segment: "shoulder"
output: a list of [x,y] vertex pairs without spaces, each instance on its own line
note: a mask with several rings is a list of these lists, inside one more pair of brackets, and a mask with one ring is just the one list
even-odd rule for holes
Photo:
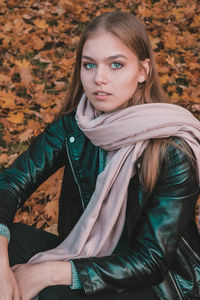
[[171,167],[177,164],[179,164],[185,161],[192,164],[193,166],[195,163],[195,157],[192,150],[189,146],[186,141],[179,137],[172,137],[169,141],[166,148],[165,161]]
[[162,179],[167,177],[167,179],[170,184],[187,181],[189,178],[193,180],[193,182],[197,182],[197,173],[196,160],[193,153],[191,148],[188,145],[183,139],[177,137],[173,137],[167,146],[166,151],[161,170],[161,175]]
[[51,132],[56,135],[61,137],[61,136],[66,138],[70,133],[78,130],[79,129],[75,118],[75,111],[72,112],[68,114],[64,114],[57,117],[52,123],[47,126],[46,131]]

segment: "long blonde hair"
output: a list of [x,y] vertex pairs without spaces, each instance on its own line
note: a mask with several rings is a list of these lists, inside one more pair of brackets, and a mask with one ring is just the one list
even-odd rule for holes
[[[111,33],[120,39],[138,58],[139,62],[149,59],[150,63],[150,69],[148,74],[146,74],[146,79],[144,83],[139,83],[137,88],[134,94],[128,103],[128,106],[156,102],[167,102],[168,100],[160,84],[157,71],[152,47],[145,27],[139,19],[130,13],[115,11],[116,12],[106,13],[99,16],[94,19],[87,25],[80,38],[77,50],[74,70],[70,87],[69,87],[63,111],[64,113],[68,113],[76,109],[77,106],[83,93],[83,88],[80,77],[82,50],[85,42],[91,35],[100,30],[104,30]],[[166,150],[168,144],[173,142],[169,139],[155,139],[150,141],[149,145],[145,151],[141,168],[141,180],[150,194],[152,192],[159,175],[159,166],[161,166]],[[185,144],[183,142],[183,151],[189,153]]]

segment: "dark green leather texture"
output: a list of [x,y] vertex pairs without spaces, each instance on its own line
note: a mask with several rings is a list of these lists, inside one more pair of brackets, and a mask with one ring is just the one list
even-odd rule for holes
[[[178,148],[169,145],[165,161],[162,165],[159,179],[152,194],[149,196],[139,181],[140,168],[136,164],[136,175],[131,179],[128,191],[127,210],[124,230],[120,240],[113,254],[106,257],[92,257],[73,260],[77,269],[86,294],[98,293],[102,291],[114,291],[119,292],[128,289],[136,289],[153,286],[161,299],[165,300],[188,299],[199,299],[200,295],[200,267],[197,250],[200,245],[199,237],[194,222],[194,214],[195,204],[199,193],[199,189],[195,170],[187,156]],[[78,127],[73,114],[60,117],[54,122],[42,133],[34,139],[27,151],[16,160],[10,168],[0,173],[0,222],[10,227],[17,210],[36,189],[40,185],[60,167],[65,166],[59,204],[58,229],[60,236],[64,239],[72,229],[86,207],[95,188],[97,176],[105,167],[107,153],[102,149],[93,145]],[[137,162],[142,164],[142,157]]]

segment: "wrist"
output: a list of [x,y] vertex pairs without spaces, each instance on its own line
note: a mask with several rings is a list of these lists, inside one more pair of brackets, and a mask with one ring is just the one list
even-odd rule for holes
[[8,266],[9,265],[8,250],[8,239],[6,237],[2,236],[0,236],[0,265],[2,266],[6,265],[4,266]]
[[48,278],[47,278],[49,286],[50,285],[71,285],[72,283],[72,273],[71,264],[70,262],[60,261],[54,261],[50,262],[46,262],[47,274],[49,274]]

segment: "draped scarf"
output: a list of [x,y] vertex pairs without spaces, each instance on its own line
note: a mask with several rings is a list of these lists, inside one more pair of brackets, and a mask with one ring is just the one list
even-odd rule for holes
[[196,158],[198,171],[200,175],[200,122],[186,109],[177,105],[165,103],[158,103],[144,104],[133,106],[109,113],[100,113],[95,109],[84,94],[81,99],[76,112],[76,118],[78,126],[91,141],[95,145],[108,151],[106,166],[104,170],[98,175],[94,192],[87,207],[73,229],[63,242],[55,248],[47,251],[38,253],[30,259],[29,263],[36,263],[53,260],[65,260],[89,257],[93,256],[98,257],[111,254],[119,241],[125,222],[126,207],[128,186],[131,178],[135,173],[135,163],[147,146],[150,139],[163,138],[175,136],[183,138],[188,144],[193,151]]

